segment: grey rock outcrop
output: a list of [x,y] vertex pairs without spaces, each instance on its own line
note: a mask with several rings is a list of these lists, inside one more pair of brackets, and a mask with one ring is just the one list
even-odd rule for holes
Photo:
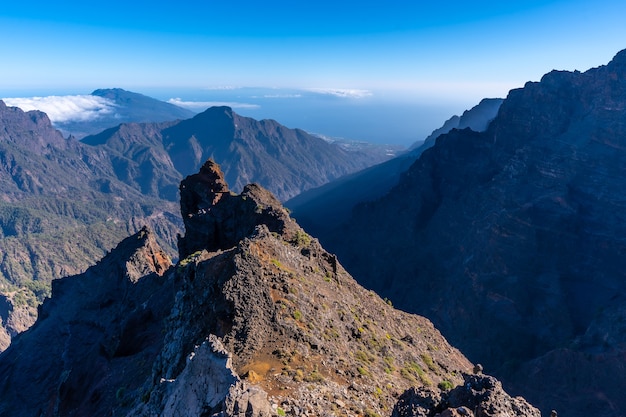
[[255,386],[250,386],[241,380],[232,367],[232,356],[225,349],[218,338],[211,334],[201,345],[197,346],[187,358],[185,366],[180,374],[173,380],[160,379],[158,388],[154,390],[150,400],[129,413],[128,417],[145,417],[157,415],[164,417],[209,416],[222,417],[268,417],[272,415],[271,408],[266,392]]
[[483,375],[464,375],[465,383],[447,392],[439,392],[423,388],[412,388],[403,393],[393,410],[392,417],[455,417],[459,416],[472,417],[541,417],[541,412],[520,397],[513,398],[503,390],[501,382],[491,376]]

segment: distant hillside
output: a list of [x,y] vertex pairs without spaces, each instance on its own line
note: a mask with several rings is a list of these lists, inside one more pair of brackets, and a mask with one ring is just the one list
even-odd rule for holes
[[[150,189],[169,199],[176,198],[174,192],[180,179],[198,170],[207,158],[212,158],[221,164],[228,182],[234,190],[240,190],[248,183],[257,182],[271,191],[281,200],[285,200],[304,191],[385,160],[390,156],[359,149],[349,150],[298,129],[289,129],[273,120],[257,120],[239,115],[227,107],[212,107],[190,119],[162,124],[124,124],[84,139],[84,143],[103,146],[115,155],[120,164],[118,170],[124,178],[134,178],[142,189]],[[125,160],[139,161],[145,175],[127,172],[123,165]],[[169,170],[173,167],[180,175],[176,178],[169,176],[165,178],[158,177],[162,165]]]
[[302,225],[316,235],[322,235],[348,219],[353,209],[357,204],[374,200],[382,196],[398,183],[402,173],[408,169],[413,162],[417,160],[424,151],[433,146],[437,137],[454,129],[470,127],[474,131],[485,131],[489,122],[496,116],[503,99],[483,99],[479,104],[466,111],[460,116],[454,116],[444,123],[442,127],[436,130],[423,141],[415,145],[412,150],[380,164],[341,178],[305,192],[289,200],[285,204]]
[[114,111],[107,114],[99,114],[97,118],[85,120],[77,120],[55,123],[55,126],[66,134],[71,134],[78,138],[97,133],[123,123],[162,122],[191,118],[195,113],[187,109],[140,94],[117,88],[112,89],[100,89],[93,91],[91,95],[104,98],[110,100],[114,106]]

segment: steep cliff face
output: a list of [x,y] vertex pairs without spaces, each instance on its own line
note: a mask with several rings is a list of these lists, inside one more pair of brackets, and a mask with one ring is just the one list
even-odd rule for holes
[[320,187],[306,191],[289,200],[284,204],[292,211],[294,216],[302,226],[317,236],[324,236],[349,219],[353,209],[360,203],[373,201],[385,195],[399,182],[402,175],[420,156],[423,152],[433,146],[438,137],[455,129],[469,128],[477,132],[486,130],[490,122],[494,119],[503,100],[499,99],[483,99],[479,104],[466,111],[460,116],[453,116],[424,140],[412,146],[410,151],[385,162],[349,175],[344,176]]
[[[623,381],[617,359],[625,352],[619,343],[619,326],[606,317],[617,317],[614,300],[623,299],[626,289],[623,237],[625,233],[623,188],[626,183],[626,52],[620,52],[610,64],[583,73],[554,71],[544,76],[541,81],[510,92],[487,132],[455,131],[441,137],[406,173],[398,186],[382,199],[357,209],[350,224],[333,234],[320,237],[365,286],[376,289],[403,308],[426,315],[472,359],[483,362],[490,369],[547,410],[554,406],[569,415],[587,415],[579,405],[584,402],[598,414],[617,416],[626,412],[625,398],[601,381],[607,375],[611,381]],[[549,390],[535,383],[539,375],[546,377],[551,374],[554,382]]]
[[[247,186],[240,196],[230,193],[218,166],[208,161],[197,175],[189,176],[181,185],[181,207],[186,223],[186,235],[180,238],[182,260],[172,268],[146,229],[129,238],[85,274],[55,281],[52,297],[43,304],[38,322],[0,356],[0,414],[19,416],[69,416],[86,415],[173,416],[192,415],[214,416],[391,415],[399,396],[410,387],[423,387],[423,392],[438,398],[456,386],[463,388],[473,365],[446,341],[427,319],[398,311],[372,292],[360,287],[332,256],[290,219],[287,212],[270,193],[255,185]],[[497,388],[478,384],[460,403],[442,402],[429,410],[429,417],[450,407],[473,407],[473,403],[489,406],[492,397],[509,404],[523,404],[513,415],[538,417],[538,411],[521,400],[497,394]],[[406,407],[396,411],[407,417]]]

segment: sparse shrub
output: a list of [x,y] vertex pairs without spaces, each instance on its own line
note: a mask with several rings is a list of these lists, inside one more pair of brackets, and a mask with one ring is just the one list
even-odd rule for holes
[[302,370],[301,369],[297,369],[293,378],[295,382],[302,382],[304,379],[304,374]]
[[434,362],[431,356],[427,354],[422,354],[421,357],[424,363],[429,369],[435,372],[438,371],[438,367]]
[[367,368],[363,366],[364,367],[357,367],[357,371],[358,371],[360,375],[365,376],[370,376],[371,374]]
[[402,368],[400,371],[402,377],[410,381],[411,383],[416,384],[417,382],[417,380],[413,374],[410,370],[406,368]]
[[324,377],[316,370],[315,370],[305,377],[304,381],[309,382],[320,382],[324,381]]
[[277,415],[280,417],[285,417],[286,415],[285,411],[282,408],[278,407],[276,411]]
[[367,417],[381,417],[380,414],[379,414],[374,411],[370,409],[366,409],[364,412],[364,416]]
[[401,369],[401,375],[407,379],[411,380],[412,382],[416,381],[415,376],[419,377],[419,378],[423,385],[427,386],[431,386],[432,382],[420,366],[420,365],[413,361],[404,364],[406,365]]
[[359,361],[363,363],[368,364],[372,363],[375,359],[375,357],[367,352],[359,350],[354,353],[354,358]]
[[180,267],[184,267],[188,265],[189,263],[197,261],[200,256],[202,253],[202,251],[196,251],[185,258],[179,262],[178,266]]
[[385,365],[385,369],[384,369],[387,374],[390,374],[395,370],[394,365],[394,358],[391,356],[385,356],[383,359],[384,362],[386,366]]
[[293,312],[293,316],[294,320],[299,321],[302,319],[302,313],[298,310],[296,310]]
[[439,389],[440,389],[443,391],[447,391],[451,390],[454,386],[453,383],[447,380],[442,380],[438,385]]
[[305,232],[301,230],[297,230],[295,235],[292,242],[298,246],[303,247],[309,246],[311,242],[311,237]]

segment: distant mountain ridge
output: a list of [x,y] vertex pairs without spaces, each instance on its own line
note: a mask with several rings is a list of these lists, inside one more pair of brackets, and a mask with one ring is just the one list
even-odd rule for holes
[[124,123],[162,122],[192,118],[196,113],[182,107],[137,93],[118,88],[98,89],[92,92],[91,95],[109,100],[114,105],[114,111],[110,113],[100,113],[96,118],[85,120],[76,120],[55,123],[56,127],[66,133],[79,138],[100,132],[105,129]]
[[[154,166],[163,163],[179,172],[178,178],[169,177],[159,186],[149,186],[155,189],[172,190],[180,179],[198,170],[206,159],[212,158],[220,163],[232,188],[238,191],[251,182],[257,182],[270,190],[281,200],[285,200],[311,188],[385,160],[389,157],[360,150],[349,151],[336,144],[332,144],[298,129],[289,129],[272,120],[257,120],[239,115],[227,107],[212,107],[190,119],[162,124],[124,124],[83,139],[86,144],[103,146],[118,155],[120,161],[128,157],[128,152],[137,155],[133,150],[150,149],[151,156],[141,155],[142,162],[148,172],[160,172]],[[177,198],[167,191],[167,198]]]
[[555,407],[560,414],[573,417],[595,415],[622,417],[626,412],[626,378],[623,373],[626,284],[626,232],[624,191],[626,175],[626,51],[619,52],[609,64],[583,72],[554,71],[520,89],[511,91],[486,131],[454,130],[442,136],[403,174],[399,184],[381,199],[360,205],[346,224],[318,236],[362,284],[390,298],[398,307],[428,316],[454,344],[497,376],[546,412]]

